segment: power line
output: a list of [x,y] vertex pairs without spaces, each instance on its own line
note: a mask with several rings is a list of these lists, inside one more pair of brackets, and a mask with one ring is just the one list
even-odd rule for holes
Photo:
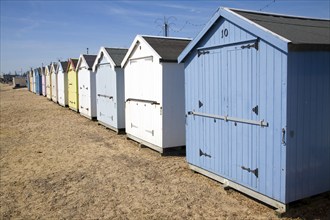
[[263,7],[258,10],[261,11],[273,4],[274,4],[276,0],[274,0],[272,1]]

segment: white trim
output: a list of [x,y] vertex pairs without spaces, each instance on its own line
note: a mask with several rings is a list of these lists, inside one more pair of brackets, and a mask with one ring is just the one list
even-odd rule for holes
[[[280,35],[276,33],[269,30],[270,29],[265,28],[254,22],[244,17],[233,11],[228,8],[224,8],[222,9],[230,13],[234,14],[238,17],[247,22],[254,25],[258,28],[266,32],[270,33],[275,36],[288,43],[292,42],[291,41]],[[267,13],[262,13],[265,14]],[[239,11],[241,11],[240,9]],[[254,13],[256,13],[255,11]],[[243,28],[242,26],[241,28]]]
[[133,41],[121,64],[121,67],[124,68],[128,61],[133,51],[136,47],[138,43],[147,45],[154,53],[155,54],[157,55],[158,59],[160,59],[162,58],[151,46],[144,38],[145,37],[149,37],[161,39],[165,39],[182,40],[192,40],[188,38],[169,37],[156,36],[148,35],[137,35]]
[[101,57],[102,52],[104,57],[105,56],[110,63],[113,67],[117,67],[115,63],[111,57],[110,53],[109,55],[105,48],[114,49],[128,49],[126,48],[122,48],[106,47],[102,46],[99,51],[92,67],[93,72],[96,72],[97,71],[96,68],[99,63],[99,60]]

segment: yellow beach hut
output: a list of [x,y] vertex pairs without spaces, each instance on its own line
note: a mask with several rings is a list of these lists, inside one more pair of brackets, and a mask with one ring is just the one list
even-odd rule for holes
[[29,76],[30,80],[29,78],[30,84],[30,91],[33,92],[34,90],[33,75],[33,71],[31,67],[31,70],[29,72]]
[[78,59],[74,59],[70,58],[68,61],[67,71],[68,75],[68,102],[69,108],[77,112],[79,112],[78,86],[78,76],[76,70]]

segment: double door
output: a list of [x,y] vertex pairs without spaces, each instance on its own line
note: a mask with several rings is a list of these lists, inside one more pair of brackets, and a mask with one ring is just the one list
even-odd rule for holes
[[[258,184],[259,173],[260,169],[258,149],[260,146],[259,139],[260,129],[267,129],[267,122],[261,120],[260,115],[260,109],[258,95],[260,91],[258,86],[259,80],[259,74],[257,66],[258,62],[258,50],[253,45],[259,42],[248,44],[240,44],[224,47],[203,50],[199,51],[198,64],[198,73],[195,77],[197,95],[195,96],[193,106],[187,111],[187,158],[188,162],[204,169],[252,188],[256,188]],[[186,91],[190,97],[192,91]]]
[[109,62],[104,64],[98,66],[96,78],[97,89],[96,93],[97,105],[97,114],[98,120],[114,128],[118,128],[117,113],[117,106],[116,83],[116,77],[115,73],[111,68]]

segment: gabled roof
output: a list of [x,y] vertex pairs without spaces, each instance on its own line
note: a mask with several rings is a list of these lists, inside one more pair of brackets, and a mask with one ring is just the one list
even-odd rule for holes
[[86,63],[87,67],[87,69],[92,70],[93,65],[97,56],[95,55],[91,55],[81,54],[79,57],[77,64],[75,68],[76,71],[78,72],[78,71],[81,66],[84,60],[84,63]]
[[47,65],[43,68],[45,68],[45,73],[48,72],[50,72],[51,64],[49,65]]
[[86,62],[89,68],[93,68],[92,67],[97,56],[95,55],[82,55]]
[[221,17],[227,19],[235,24],[260,38],[264,39],[287,53],[291,49],[301,48],[309,50],[321,49],[329,50],[330,40],[330,21],[328,20],[316,19],[291,16],[250,11],[236,9],[232,9],[220,7],[198,35],[194,39],[179,56],[178,61],[182,62],[189,53],[199,42],[204,36]]
[[116,66],[120,66],[122,61],[124,58],[128,50],[129,49],[119,48],[104,48],[115,64]]
[[68,62],[66,61],[61,61],[57,62],[60,63],[58,64],[62,66],[62,69],[65,73],[68,67]]
[[122,67],[124,67],[131,54],[136,46],[138,42],[143,42],[149,46],[159,57],[161,62],[177,62],[178,55],[180,54],[189,43],[192,40],[185,38],[163,37],[155,36],[137,35],[134,40],[126,55],[121,64]]
[[125,56],[128,50],[129,49],[123,48],[111,48],[101,47],[98,53],[94,63],[93,66],[93,71],[96,72],[98,64],[99,64],[103,56],[107,58],[111,65],[115,67],[121,67],[121,63]]
[[50,70],[50,72],[54,71],[54,73],[56,73],[57,67],[57,63],[53,62],[51,65]]
[[68,72],[70,65],[70,63],[72,67],[75,71],[78,61],[79,60],[74,58],[70,58],[68,59],[68,63],[67,67],[66,72]]
[[289,40],[293,44],[330,44],[330,20],[307,18],[290,16],[274,14],[262,13],[232,9],[232,11],[267,29],[284,37]]
[[177,62],[177,59],[180,54],[189,43],[191,40],[188,39],[174,38],[155,37],[149,36],[142,36],[146,41],[159,55],[162,59],[164,61]]

